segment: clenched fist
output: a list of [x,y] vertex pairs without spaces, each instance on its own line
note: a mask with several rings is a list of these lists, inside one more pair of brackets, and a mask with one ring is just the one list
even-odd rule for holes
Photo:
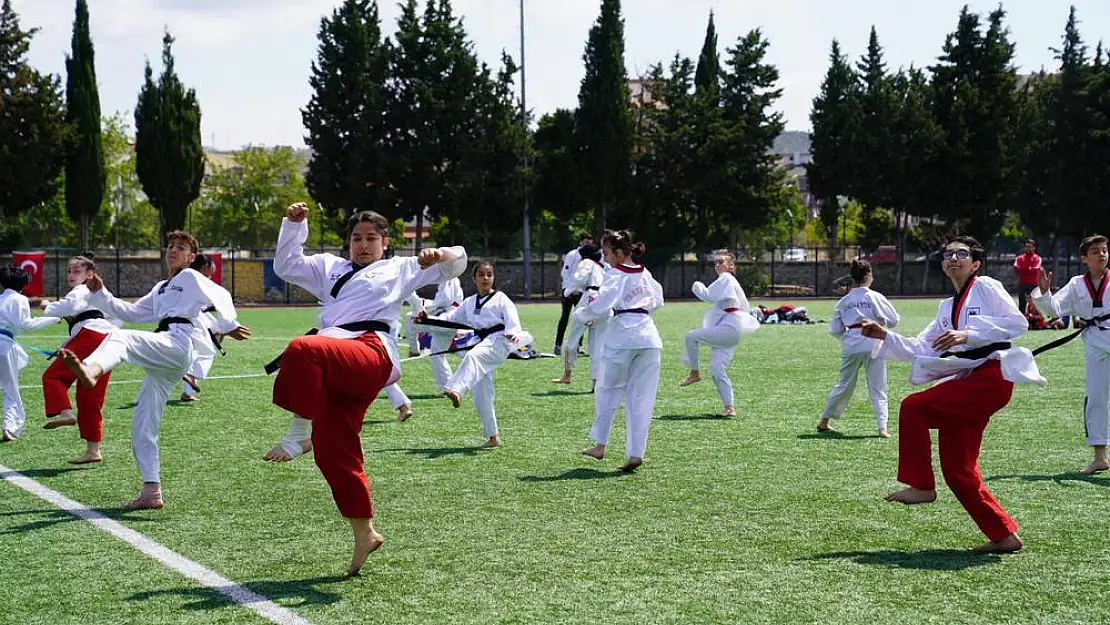
[[293,222],[301,222],[306,219],[308,212],[308,208],[307,203],[299,202],[291,205],[287,208],[286,217]]

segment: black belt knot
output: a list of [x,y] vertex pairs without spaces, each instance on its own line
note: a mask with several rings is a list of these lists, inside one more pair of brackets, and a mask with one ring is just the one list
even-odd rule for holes
[[169,330],[171,325],[179,324],[184,325],[192,325],[192,321],[190,319],[181,317],[168,317],[160,320],[155,331],[158,332],[164,332]]
[[77,315],[70,317],[64,317],[68,326],[68,330],[71,334],[74,326],[81,322],[93,319],[104,319],[105,315],[99,310],[87,310]]
[[994,352],[1011,348],[1011,342],[998,342],[979,347],[962,351],[946,351],[940,357],[945,358],[952,356],[963,359],[974,360],[985,358]]
[[649,314],[649,311],[645,308],[633,308],[629,309],[614,309],[614,315],[629,314]]

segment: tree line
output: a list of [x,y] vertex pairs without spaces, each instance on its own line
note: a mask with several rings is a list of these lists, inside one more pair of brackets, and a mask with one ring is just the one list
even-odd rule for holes
[[1110,186],[1110,62],[1100,43],[1093,53],[1083,42],[1073,7],[1056,58],[1060,66],[1019,77],[1004,8],[980,15],[963,8],[934,65],[891,70],[874,27],[865,54],[854,63],[833,40],[828,69],[812,107],[812,162],[807,168],[808,191],[817,199],[818,219],[810,221],[797,183],[770,150],[785,125],[775,107],[782,93],[778,70],[766,60],[770,43],[758,28],[730,37],[722,48],[712,13],[697,59],[677,54],[630,81],[624,62],[624,27],[620,0],[599,0],[599,13],[585,43],[578,106],[533,118],[514,95],[519,67],[507,52],[495,68],[482,62],[449,0],[404,1],[392,35],[385,35],[376,0],[345,0],[320,21],[310,76],[311,98],[301,112],[310,159],[305,165],[291,148],[248,147],[236,153],[231,167],[204,167],[198,97],[175,73],[171,34],[165,32],[160,76],[147,64],[135,108],[133,141],[124,115],[102,116],[100,109],[86,0],[78,0],[64,92],[59,77],[41,74],[26,64],[26,54],[36,29],[22,29],[8,0],[0,6],[0,91],[6,115],[0,116],[0,171],[13,183],[0,190],[0,244],[155,245],[166,230],[189,226],[211,246],[269,247],[284,204],[307,194],[324,219],[319,244],[339,245],[344,217],[357,210],[376,209],[394,222],[398,237],[404,220],[416,221],[418,237],[427,218],[436,242],[465,244],[483,252],[519,250],[524,207],[529,206],[534,246],[548,251],[572,245],[578,232],[618,226],[638,229],[658,261],[680,250],[781,244],[803,232],[830,245],[928,244],[958,229],[989,240],[1000,236],[1074,237],[1105,226],[1101,204]]

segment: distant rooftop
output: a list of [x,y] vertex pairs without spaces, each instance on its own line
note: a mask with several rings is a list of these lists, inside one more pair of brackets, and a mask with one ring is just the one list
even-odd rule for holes
[[800,154],[806,154],[810,153],[811,147],[811,142],[809,133],[801,131],[786,131],[776,138],[772,147],[771,153],[779,155]]

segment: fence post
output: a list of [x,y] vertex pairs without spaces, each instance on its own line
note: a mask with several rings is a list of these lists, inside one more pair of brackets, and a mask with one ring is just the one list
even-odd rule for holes
[[115,251],[116,277],[115,293],[120,294],[121,292],[120,286],[121,284],[121,259],[120,248],[117,244]]
[[546,273],[545,268],[545,252],[542,248],[539,250],[540,258],[540,299],[542,300],[546,299],[545,277]]
[[236,268],[235,255],[235,248],[231,247],[229,250],[229,254],[231,258],[231,293],[234,300],[236,294],[235,281]]
[[61,293],[60,286],[60,273],[59,269],[60,265],[60,249],[55,246],[55,293],[54,291],[55,298],[59,298]]
[[819,259],[821,247],[817,247],[815,251],[814,258],[814,288],[813,292],[815,298],[819,294]]
[[770,273],[770,283],[771,297],[773,300],[776,296],[775,271],[775,252],[777,249],[777,247],[771,250]]

